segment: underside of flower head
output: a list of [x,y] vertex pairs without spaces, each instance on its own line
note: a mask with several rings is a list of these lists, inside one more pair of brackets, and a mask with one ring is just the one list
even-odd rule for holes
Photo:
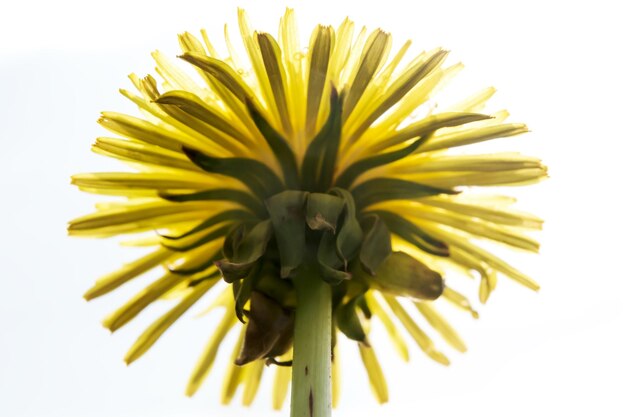
[[[475,187],[529,184],[544,178],[547,170],[538,159],[514,153],[458,154],[450,150],[527,132],[525,124],[504,122],[507,112],[481,113],[494,90],[486,89],[442,111],[431,106],[419,120],[410,116],[434,100],[435,92],[462,67],[444,65],[448,52],[438,48],[407,59],[410,41],[391,54],[391,35],[383,31],[358,30],[348,18],[337,28],[317,26],[306,49],[301,46],[293,12],[289,9],[281,20],[278,37],[251,31],[245,12],[239,11],[239,29],[247,57],[245,61],[227,36],[227,56],[218,53],[203,30],[201,40],[188,33],[179,36],[183,65],[177,66],[159,52],[153,53],[161,85],[152,77],[129,76],[138,92],[120,91],[141,109],[141,118],[105,111],[98,122],[118,137],[99,137],[93,147],[95,152],[127,162],[135,171],[75,175],[71,181],[82,190],[123,199],[99,205],[95,213],[71,221],[69,229],[71,235],[98,237],[147,232],[135,243],[154,248],[147,255],[100,279],[85,295],[88,300],[106,294],[145,272],[160,268],[164,274],[104,320],[105,326],[115,332],[157,300],[177,298],[177,304],[145,330],[125,357],[128,364],[141,357],[179,317],[216,287],[223,287],[209,308],[224,307],[223,316],[194,369],[186,392],[191,395],[197,390],[211,368],[223,338],[232,331],[240,332],[223,387],[222,401],[229,402],[241,386],[245,405],[253,401],[267,363],[290,364],[294,311],[298,304],[293,284],[301,268],[311,268],[333,288],[333,322],[337,333],[357,342],[377,400],[387,401],[387,389],[369,332],[371,320],[380,320],[403,359],[409,359],[404,334],[413,338],[421,350],[438,363],[449,363],[419,324],[421,320],[459,352],[466,350],[465,344],[434,306],[442,299],[476,315],[466,298],[454,289],[447,275],[452,267],[480,276],[479,298],[484,304],[493,290],[499,273],[537,291],[537,283],[476,243],[483,239],[535,253],[540,245],[524,232],[542,228],[540,218],[512,209],[513,198],[471,193]],[[274,407],[282,406],[290,376],[288,366],[275,368]],[[335,336],[333,371],[338,371],[338,347]],[[196,71],[195,79],[182,69]]]

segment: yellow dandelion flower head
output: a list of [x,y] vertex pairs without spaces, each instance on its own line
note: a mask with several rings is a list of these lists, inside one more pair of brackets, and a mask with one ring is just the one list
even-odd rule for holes
[[[143,355],[190,307],[213,295],[212,307],[223,307],[223,316],[191,376],[187,392],[193,395],[209,372],[224,337],[232,331],[240,333],[224,383],[222,399],[227,404],[239,388],[244,386],[244,404],[252,402],[267,364],[290,365],[295,312],[302,301],[296,290],[303,269],[331,284],[333,327],[333,372],[337,372],[338,334],[356,340],[376,398],[383,403],[389,395],[369,334],[370,321],[379,319],[401,356],[408,360],[408,349],[398,325],[434,360],[445,365],[449,361],[412,317],[416,314],[456,350],[465,351],[464,342],[434,307],[440,298],[476,315],[468,300],[443,280],[451,267],[480,275],[479,299],[486,302],[500,273],[534,290],[539,288],[530,278],[473,242],[483,238],[531,252],[538,251],[539,244],[524,233],[541,227],[542,221],[535,216],[511,209],[511,199],[483,194],[471,195],[472,187],[524,184],[543,179],[547,171],[538,159],[514,153],[457,154],[450,149],[527,132],[525,124],[504,122],[507,112],[480,113],[495,90],[488,88],[445,110],[428,105],[437,89],[461,67],[444,63],[449,52],[438,48],[407,59],[410,41],[391,54],[391,35],[379,29],[369,32],[347,19],[337,27],[316,26],[305,49],[300,44],[293,11],[288,9],[281,21],[277,38],[251,29],[244,11],[239,11],[239,29],[248,60],[241,59],[227,38],[228,57],[219,55],[203,30],[199,39],[188,32],[178,36],[182,50],[180,68],[158,51],[153,53],[161,83],[152,77],[129,76],[138,92],[120,91],[141,109],[142,117],[104,111],[98,123],[117,136],[97,138],[93,151],[128,163],[135,171],[73,175],[72,184],[95,194],[123,197],[119,202],[99,206],[97,212],[70,221],[70,235],[96,237],[152,232],[142,244],[154,246],[152,252],[97,281],[84,297],[96,298],[153,269],[164,273],[103,321],[114,332],[163,297],[179,297],[179,302],[142,333],[125,358],[128,364]],[[290,377],[289,366],[276,366],[274,407],[281,407]],[[198,72],[196,79],[183,70]],[[420,110],[424,117],[410,117]]]

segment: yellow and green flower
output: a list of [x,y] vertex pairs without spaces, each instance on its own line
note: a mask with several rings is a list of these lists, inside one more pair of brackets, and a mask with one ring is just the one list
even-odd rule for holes
[[[239,29],[247,57],[241,57],[227,36],[227,56],[218,53],[203,30],[199,38],[187,33],[179,35],[181,67],[159,52],[153,53],[161,83],[151,76],[129,76],[137,91],[120,90],[142,112],[139,117],[106,111],[98,122],[115,137],[99,137],[93,147],[94,152],[126,162],[133,171],[78,174],[71,181],[83,191],[121,198],[97,206],[96,212],[70,221],[69,232],[73,236],[102,237],[142,233],[136,244],[153,248],[143,257],[100,279],[84,296],[90,301],[153,269],[163,274],[103,321],[112,332],[122,327],[155,301],[176,298],[178,303],[143,332],[126,355],[127,364],[139,359],[190,307],[201,302],[224,313],[191,375],[186,394],[193,395],[211,369],[225,336],[232,332],[239,333],[222,389],[222,401],[227,404],[241,388],[245,405],[253,401],[267,364],[274,364],[274,407],[282,407],[293,374],[292,407],[308,407],[313,415],[327,415],[331,386],[326,378],[332,372],[332,399],[337,402],[340,334],[357,343],[375,395],[380,402],[388,401],[387,386],[369,334],[370,322],[379,319],[402,358],[408,359],[407,334],[432,359],[447,366],[449,361],[427,334],[435,331],[457,351],[466,351],[465,344],[434,306],[442,299],[476,315],[467,298],[453,289],[445,274],[456,268],[479,276],[478,295],[483,304],[495,288],[497,276],[506,276],[531,289],[540,288],[529,277],[475,243],[486,240],[536,253],[540,245],[526,233],[542,227],[540,218],[512,209],[513,198],[471,192],[477,187],[519,185],[540,181],[547,173],[539,159],[514,153],[475,154],[470,145],[527,132],[524,123],[506,123],[507,111],[483,112],[495,89],[488,88],[444,110],[431,105],[437,90],[462,67],[445,64],[448,52],[439,48],[408,57],[409,41],[392,53],[390,34],[379,29],[369,32],[347,19],[338,27],[316,26],[306,47],[301,46],[293,11],[288,9],[280,22],[278,37],[252,30],[244,11],[239,11]],[[413,318],[420,314],[430,329],[421,328]]]

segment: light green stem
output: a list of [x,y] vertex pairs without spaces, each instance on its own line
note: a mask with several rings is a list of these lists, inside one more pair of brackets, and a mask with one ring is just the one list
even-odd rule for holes
[[297,298],[297,306],[295,314],[294,347],[292,374],[291,405],[291,417],[331,417],[331,334],[332,328],[331,317],[332,311],[331,287],[321,279],[314,269],[304,269],[294,280]]

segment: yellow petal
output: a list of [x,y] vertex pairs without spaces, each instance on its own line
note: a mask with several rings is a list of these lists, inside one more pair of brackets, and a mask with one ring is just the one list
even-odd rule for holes
[[[395,80],[375,100],[376,106],[370,109],[361,116],[357,126],[351,135],[355,138],[360,136],[380,117],[388,110],[397,103],[401,102],[411,102],[410,97],[407,97],[409,92],[415,88],[421,88],[416,86],[443,62],[449,52],[438,49],[406,70]],[[403,118],[394,116],[392,117],[400,122]],[[383,71],[382,77],[389,76]],[[397,64],[393,61],[392,64]]]
[[242,404],[245,406],[250,406],[254,400],[260,384],[265,365],[264,360],[257,360],[245,365],[249,369],[247,369],[245,378],[244,383],[245,384],[242,399]]
[[121,307],[107,317],[103,321],[103,325],[113,332],[127,323],[135,317],[150,304],[183,281],[188,277],[167,273],[142,290]]
[[[275,376],[272,399],[272,406],[274,410],[278,410],[282,409],[285,400],[288,392],[291,379],[291,367],[287,366],[275,366]],[[292,357],[292,352],[288,352],[279,358],[280,361],[290,360]]]
[[[305,110],[302,105],[307,99],[305,93],[305,88],[304,67],[306,64],[306,56],[302,53],[299,42],[300,38],[294,10],[287,8],[280,24],[279,35],[280,45],[283,52],[282,56],[287,78],[285,85],[287,92],[288,107],[290,108],[291,116],[291,123],[295,134],[304,130],[305,122]],[[297,143],[293,145],[297,154],[305,149],[298,149]],[[296,142],[302,142],[303,137],[301,135]]]
[[210,41],[208,37],[207,33],[205,29],[201,29],[201,34],[207,50],[208,51],[208,55],[215,58],[219,58],[219,55],[213,45]]
[[419,222],[423,227],[427,228],[430,233],[460,248],[469,254],[482,261],[494,269],[506,275],[521,284],[535,291],[539,290],[540,286],[530,278],[502,260],[489,252],[471,243],[464,237],[449,229],[444,230],[443,228],[431,223],[423,222]]
[[173,308],[163,315],[146,329],[136,341],[127,353],[124,359],[127,364],[132,363],[144,354],[162,335],[165,331],[193,305],[219,280],[217,279],[213,279],[203,281],[192,288],[191,292],[184,298]]
[[262,54],[258,45],[255,41],[253,32],[250,27],[248,18],[246,13],[243,9],[239,9],[238,14],[239,26],[242,39],[253,69],[256,76],[263,102],[267,105],[268,110],[271,116],[270,121],[276,127],[281,121],[276,104],[273,98],[272,88],[264,64]]
[[405,341],[387,312],[377,300],[375,294],[369,291],[366,295],[367,304],[372,312],[373,316],[377,317],[382,323],[391,339],[396,350],[402,359],[405,361],[409,361],[409,352]]
[[101,137],[96,139],[92,149],[96,152],[119,159],[146,164],[152,164],[162,170],[169,168],[174,168],[187,171],[198,172],[202,172],[199,168],[192,163],[181,152],[173,152],[163,148],[149,144],[120,139]]
[[471,112],[478,112],[482,111],[485,106],[486,102],[495,94],[496,90],[494,87],[489,87],[484,89],[462,101],[446,109],[446,111]]
[[[151,54],[157,65],[157,69],[162,77],[175,89],[184,90],[202,96],[206,96],[207,94],[197,83],[176,65],[158,50]],[[191,36],[188,32],[183,35],[187,39]]]
[[470,217],[476,217],[494,223],[532,229],[542,229],[543,220],[531,214],[510,209],[504,210],[494,207],[488,206],[485,201],[475,204],[464,203],[463,199],[456,198],[456,196],[437,196],[420,199],[420,203],[430,205],[461,214]]
[[447,342],[458,351],[463,352],[467,351],[467,348],[464,342],[448,322],[438,313],[430,302],[415,302],[416,307],[429,323],[443,338]]
[[200,150],[209,154],[213,154],[216,150],[198,138],[194,138],[172,127],[159,126],[142,119],[114,112],[102,112],[102,116],[98,121],[102,126],[111,131],[128,138],[137,140],[171,150],[180,151],[183,146],[191,147]]
[[[345,82],[341,77],[347,74],[350,67],[351,55],[355,56],[354,61],[359,58],[357,54],[350,54],[354,50],[358,50],[359,39],[353,45],[354,24],[347,16],[337,29],[336,43],[335,41],[328,68],[328,77],[337,88],[343,87]],[[365,27],[358,36],[364,43]]]
[[481,220],[477,218],[463,216],[453,212],[432,208],[417,203],[412,205],[411,218],[420,221],[424,220],[449,226],[466,232],[476,236],[490,239],[494,241],[529,251],[534,252],[539,252],[539,243],[533,239],[513,229]]
[[442,295],[444,299],[448,301],[455,306],[461,309],[470,313],[475,319],[479,318],[478,312],[473,309],[468,299],[460,293],[454,290],[447,285]]
[[390,34],[376,28],[369,36],[362,50],[359,65],[353,67],[353,73],[348,82],[349,87],[344,104],[343,112],[345,119],[348,119],[379,68],[384,64],[391,45],[391,38]]
[[308,71],[307,99],[306,114],[306,132],[309,137],[313,137],[317,129],[318,125],[320,106],[326,96],[325,92],[330,84],[326,82],[331,55],[332,46],[332,28],[319,25],[314,31],[311,38],[309,50],[309,57],[310,67]]
[[479,299],[481,303],[485,304],[491,294],[495,288],[497,283],[497,277],[494,271],[490,270],[486,275],[481,276],[481,281],[479,289]]
[[388,402],[388,390],[386,381],[381,367],[373,348],[366,346],[362,343],[358,343],[359,350],[361,358],[367,372],[371,388],[378,402],[382,404]]
[[172,255],[172,251],[164,248],[158,248],[158,249],[132,262],[125,265],[120,269],[97,280],[96,282],[83,296],[87,301],[105,294],[117,288],[123,284],[149,270],[155,267]]
[[271,90],[273,99],[280,119],[283,130],[286,136],[291,137],[293,133],[291,121],[291,114],[287,94],[286,76],[285,69],[282,62],[282,52],[276,40],[270,35],[266,33],[258,33],[256,37]]
[[176,190],[202,190],[210,188],[214,188],[220,183],[219,179],[211,177],[207,175],[188,173],[184,176],[177,175],[165,172],[149,173],[101,172],[103,173],[95,173],[77,174],[72,176],[72,184],[82,187],[91,188],[128,189]]
[[443,365],[449,365],[450,363],[447,357],[436,349],[433,342],[426,334],[414,321],[411,317],[395,298],[391,296],[383,295],[387,303],[393,312],[416,342],[422,351],[427,354],[430,358]]
[[213,202],[171,203],[162,200],[134,205],[129,205],[125,207],[118,207],[107,209],[72,220],[68,227],[68,234],[78,236],[110,236],[125,233],[135,233],[162,228],[173,223],[205,218],[211,215],[212,210],[215,206]]
[[420,152],[427,152],[477,143],[493,139],[513,136],[528,132],[527,126],[520,123],[514,124],[505,124],[472,129],[467,129],[456,131],[452,133],[437,135],[420,148]]
[[234,304],[231,300],[230,307],[226,311],[222,319],[213,333],[210,339],[194,369],[191,376],[186,389],[186,395],[191,396],[196,392],[208,374],[216,358],[221,343],[233,326],[238,322],[236,317],[233,313]]

